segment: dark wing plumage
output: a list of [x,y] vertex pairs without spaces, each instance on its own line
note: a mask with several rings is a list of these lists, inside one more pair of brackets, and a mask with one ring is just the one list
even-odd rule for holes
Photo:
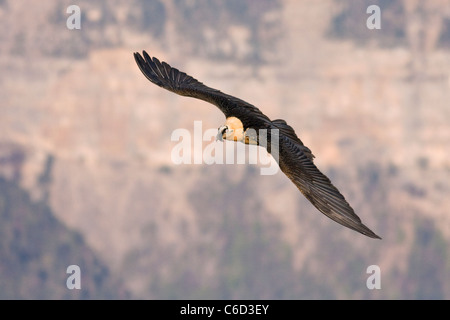
[[[225,115],[225,117],[235,116],[242,120],[244,127],[249,127],[253,125],[257,125],[263,127],[270,127],[270,121],[258,108],[242,100],[207,86],[197,80],[191,76],[172,67],[165,62],[161,62],[155,57],[151,58],[145,50],[142,57],[139,53],[134,53],[135,61],[146,78],[156,85],[180,95],[200,99],[216,105]],[[247,118],[250,122],[246,123]]]
[[354,212],[341,193],[332,184],[328,178],[319,171],[312,161],[314,157],[309,149],[301,141],[290,126],[283,120],[279,119],[272,121],[254,106],[242,100],[207,86],[185,73],[173,68],[165,62],[161,62],[155,57],[151,58],[144,50],[142,56],[138,53],[134,53],[135,60],[143,74],[153,83],[163,88],[178,94],[203,100],[215,105],[224,113],[227,118],[233,116],[241,120],[245,129],[250,128],[257,130],[262,129],[279,129],[279,157],[278,162],[282,171],[287,175],[310,202],[320,211],[332,220],[372,238],[380,238],[362,223],[360,219]]
[[338,223],[372,238],[381,238],[364,225],[344,197],[325,175],[319,171],[313,162],[313,156],[310,151],[300,140],[295,133],[293,129],[282,120],[275,120],[274,124],[280,128],[279,151],[279,161],[280,169],[284,172],[303,194],[318,210],[331,219]]

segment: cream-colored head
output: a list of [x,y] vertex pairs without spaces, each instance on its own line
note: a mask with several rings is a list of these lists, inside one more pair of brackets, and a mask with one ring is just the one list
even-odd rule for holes
[[218,129],[219,131],[217,136],[218,140],[226,139],[227,140],[232,141],[236,141],[245,142],[245,137],[243,125],[241,121],[238,118],[234,117],[229,117],[228,119],[227,117],[225,124]]

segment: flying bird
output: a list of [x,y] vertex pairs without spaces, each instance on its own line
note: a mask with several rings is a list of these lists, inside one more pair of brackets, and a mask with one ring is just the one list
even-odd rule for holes
[[[256,107],[242,100],[205,85],[194,78],[164,62],[160,62],[156,57],[150,57],[144,50],[142,55],[134,52],[135,60],[141,71],[150,82],[179,95],[200,99],[215,105],[223,112],[226,118],[225,124],[218,128],[218,138],[266,147],[267,151],[271,153],[273,147],[277,147],[278,153],[276,159],[280,168],[310,202],[321,212],[329,218],[342,225],[358,232],[371,238],[381,238],[364,225],[344,197],[325,175],[316,167],[313,161],[314,156],[309,148],[305,146],[295,133],[294,129],[281,119],[271,120]],[[270,134],[264,141],[259,135],[260,129],[272,130],[278,129],[277,139],[273,139]]]

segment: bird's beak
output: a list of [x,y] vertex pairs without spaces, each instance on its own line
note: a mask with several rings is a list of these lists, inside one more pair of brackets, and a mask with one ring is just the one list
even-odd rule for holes
[[226,126],[222,126],[218,128],[218,134],[216,136],[216,141],[223,141],[223,135],[227,128]]

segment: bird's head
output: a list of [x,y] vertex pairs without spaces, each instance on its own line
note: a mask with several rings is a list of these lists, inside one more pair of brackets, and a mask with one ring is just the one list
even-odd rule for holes
[[223,141],[223,139],[226,139],[228,130],[228,126],[226,125],[224,125],[218,128],[218,133],[216,137],[216,141]]
[[224,125],[218,128],[218,135],[216,136],[217,140],[223,141],[223,139],[231,141],[238,141],[243,142],[245,138],[244,133],[243,125],[242,123],[238,118],[234,117],[228,117]]

